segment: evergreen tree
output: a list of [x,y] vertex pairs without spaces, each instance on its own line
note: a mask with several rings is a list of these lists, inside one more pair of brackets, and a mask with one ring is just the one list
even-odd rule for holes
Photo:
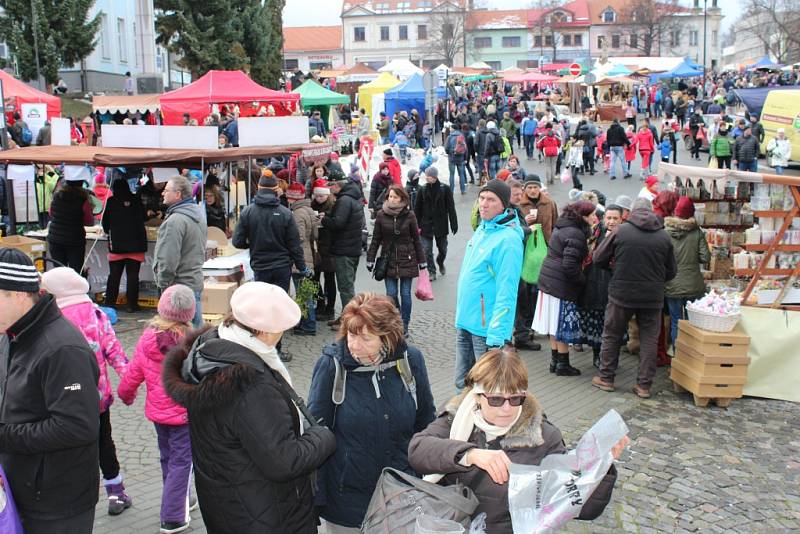
[[268,46],[272,33],[267,15],[267,11],[261,0],[241,0],[241,18],[243,30],[244,45],[248,58],[250,76],[255,82],[268,87],[272,87],[269,73],[266,67],[269,60],[270,50]]
[[209,0],[202,2],[191,0],[155,0],[154,5],[157,11],[156,24],[157,42],[172,51],[181,55],[180,64],[190,70],[194,78],[216,69],[227,70],[247,69],[248,61],[247,50],[243,43],[244,34],[239,3],[233,0]]
[[265,79],[263,85],[273,89],[278,89],[280,84],[279,82],[283,71],[284,57],[283,55],[282,14],[285,4],[285,0],[266,0],[265,5],[267,24],[270,30],[269,37],[267,44],[267,55],[264,69],[265,73]]
[[36,78],[36,58],[34,36],[38,42],[40,69],[46,83],[55,84],[58,80],[58,70],[63,66],[75,65],[88,56],[94,49],[97,43],[95,37],[100,25],[100,14],[89,20],[89,13],[95,0],[0,0],[3,12],[0,16],[0,40],[5,40],[17,61],[21,79],[32,80]]

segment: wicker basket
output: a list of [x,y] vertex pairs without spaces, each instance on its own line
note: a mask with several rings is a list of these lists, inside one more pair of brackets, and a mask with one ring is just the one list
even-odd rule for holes
[[724,333],[732,331],[741,318],[741,314],[721,315],[695,310],[687,307],[688,319],[691,325],[704,330]]

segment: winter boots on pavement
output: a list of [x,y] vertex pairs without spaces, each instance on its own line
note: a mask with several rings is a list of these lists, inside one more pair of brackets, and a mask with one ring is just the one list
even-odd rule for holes
[[114,516],[121,514],[123,511],[132,506],[132,499],[125,492],[125,490],[121,475],[111,480],[104,480],[104,484],[108,495],[108,514]]

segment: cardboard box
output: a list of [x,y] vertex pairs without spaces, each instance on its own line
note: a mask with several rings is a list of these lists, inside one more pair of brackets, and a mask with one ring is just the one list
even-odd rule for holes
[[205,282],[201,300],[202,310],[203,314],[220,314],[224,315],[230,312],[230,300],[234,291],[238,288],[238,284],[234,282],[210,282]]
[[21,251],[32,258],[43,256],[46,250],[46,242],[42,240],[16,235],[0,238],[0,247],[14,248]]
[[208,325],[215,326],[219,325],[225,317],[223,314],[208,314],[204,313],[202,316],[203,323]]
[[[757,304],[762,305],[768,305],[773,304],[778,297],[780,292],[778,289],[759,289],[757,292]],[[780,304],[788,305],[791,304],[800,304],[800,288],[791,287],[786,292]]]
[[718,384],[710,383],[701,383],[697,376],[691,373],[687,373],[685,368],[676,365],[674,360],[669,377],[676,383],[698,397],[709,399],[732,398],[740,398],[743,394],[743,384],[734,384],[722,383]]
[[705,358],[716,356],[727,357],[736,357],[747,356],[749,347],[750,338],[741,330],[741,326],[737,325],[732,332],[724,333],[713,332],[700,329],[692,325],[687,320],[680,320],[679,326],[678,340],[699,353]]

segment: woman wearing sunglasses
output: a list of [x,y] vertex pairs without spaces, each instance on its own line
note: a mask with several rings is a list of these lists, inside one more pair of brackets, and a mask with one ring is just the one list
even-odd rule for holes
[[[480,503],[474,514],[486,512],[486,531],[495,534],[513,533],[508,503],[509,467],[511,463],[537,465],[549,454],[563,454],[567,451],[560,431],[545,418],[542,407],[534,396],[528,392],[528,378],[526,366],[515,352],[493,349],[483,355],[466,377],[466,389],[447,404],[443,413],[423,431],[413,437],[409,446],[409,460],[411,467],[421,474],[428,474],[424,479],[446,485],[460,482],[472,489]],[[591,520],[599,517],[608,503],[616,480],[616,469],[613,464],[607,474],[583,506],[578,519]],[[617,459],[629,441],[626,435],[614,448],[612,453]]]

